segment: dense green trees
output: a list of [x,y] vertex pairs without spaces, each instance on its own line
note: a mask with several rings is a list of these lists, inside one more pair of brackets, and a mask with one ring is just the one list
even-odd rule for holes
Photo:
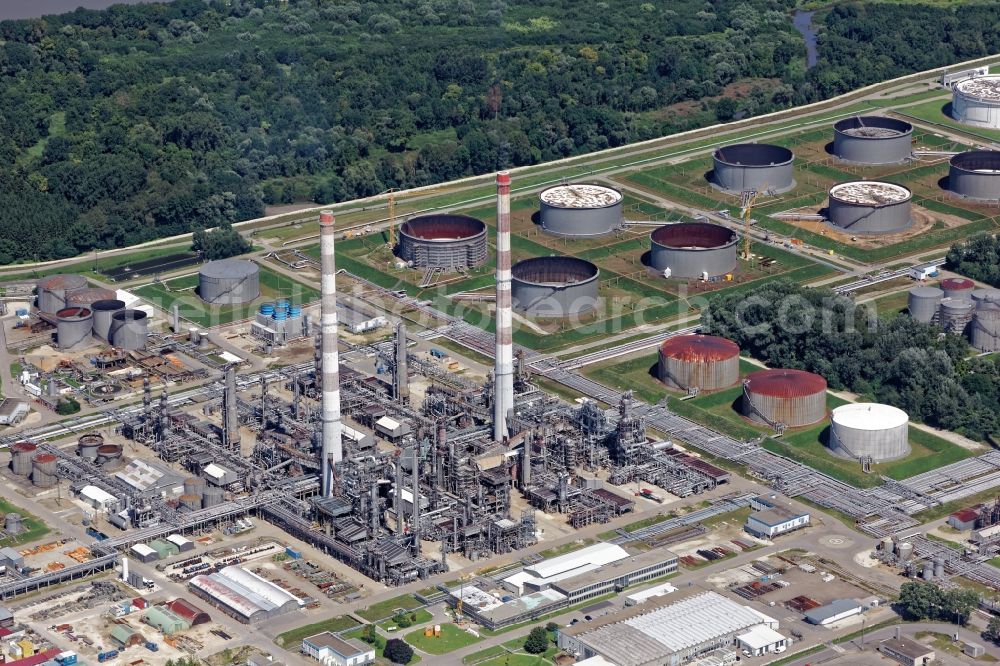
[[963,625],[968,622],[971,612],[978,606],[979,596],[975,591],[960,588],[949,590],[944,590],[930,582],[917,581],[904,583],[901,588],[898,605],[906,619],[915,620],[931,619]]
[[535,626],[530,632],[526,638],[524,645],[524,650],[530,654],[541,654],[548,648],[549,644],[548,635],[545,628],[540,626]]
[[387,641],[383,653],[384,657],[393,663],[398,664],[408,664],[414,655],[412,647],[403,640],[392,638]]
[[787,282],[777,282],[757,288],[751,295],[736,293],[714,298],[703,314],[704,331],[733,340],[746,352],[773,367],[804,369],[824,376],[832,389],[847,389],[876,401],[892,404],[906,411],[911,419],[955,431],[979,440],[1000,432],[1000,366],[996,359],[966,358],[968,346],[961,337],[941,335],[939,329],[904,316],[887,319],[876,317],[874,311],[828,290],[807,288]]
[[948,253],[946,266],[949,269],[979,281],[985,282],[996,287],[1000,287],[1000,236],[994,236],[985,234],[971,238],[967,242],[954,244]]
[[200,229],[193,234],[192,250],[200,252],[205,259],[212,260],[222,259],[247,253],[253,245],[228,223],[211,230]]

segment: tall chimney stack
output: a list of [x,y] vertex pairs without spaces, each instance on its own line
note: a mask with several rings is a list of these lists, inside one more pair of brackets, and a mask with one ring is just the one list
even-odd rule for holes
[[338,326],[336,303],[336,271],[334,217],[332,211],[320,211],[321,256],[321,324],[322,346],[322,394],[321,417],[322,436],[321,459],[321,495],[329,498],[333,493],[333,479],[334,465],[342,459],[342,449],[339,381]]
[[496,272],[496,335],[494,385],[494,440],[499,442],[509,438],[507,419],[514,407],[511,275],[510,237],[511,233],[510,210],[510,177],[508,172],[502,171],[496,175],[497,191],[497,249]]
[[395,398],[398,402],[405,405],[409,406],[409,390],[408,381],[407,348],[408,342],[406,326],[404,322],[398,322],[396,330],[395,365],[395,384],[394,388]]
[[223,446],[229,450],[238,450],[240,445],[239,423],[237,401],[236,374],[236,364],[231,364],[226,367],[223,401]]

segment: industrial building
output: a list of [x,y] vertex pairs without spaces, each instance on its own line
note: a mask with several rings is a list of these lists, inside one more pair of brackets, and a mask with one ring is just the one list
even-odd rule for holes
[[861,235],[880,235],[901,232],[912,224],[911,211],[912,192],[907,188],[898,184],[881,181],[852,181],[835,185],[829,191],[829,201],[826,216],[830,224],[847,233]]
[[519,311],[532,316],[547,318],[561,318],[583,314],[594,310],[598,304],[599,268],[589,261],[568,256],[532,257],[513,265],[511,271],[511,291],[513,307]]
[[621,227],[623,219],[622,210],[623,198],[621,192],[605,185],[580,183],[552,186],[540,192],[540,224],[545,231],[557,235],[571,237],[593,237],[607,234]]
[[199,270],[198,294],[203,301],[212,305],[238,305],[252,302],[260,296],[260,268],[255,262],[241,259],[222,259],[204,264]]
[[275,584],[239,566],[229,566],[213,574],[196,576],[188,582],[192,592],[241,622],[249,624],[257,623],[298,609],[304,602]]
[[753,372],[745,377],[741,406],[743,415],[753,421],[765,424],[780,430],[786,427],[800,427],[816,423],[826,418],[826,398],[827,382],[823,377],[805,371],[790,369],[770,369]]
[[809,512],[798,510],[789,503],[773,498],[757,498],[751,507],[755,509],[748,517],[744,527],[745,531],[759,538],[772,539],[777,536],[809,526],[811,518]]
[[658,356],[658,379],[668,386],[686,391],[715,391],[735,385],[739,379],[739,346],[732,341],[715,336],[696,334],[671,336],[660,345]]
[[959,153],[951,157],[949,163],[948,190],[959,196],[977,200],[992,201],[1000,200],[1000,151],[990,150],[975,150]]
[[330,632],[325,632],[302,639],[301,651],[305,654],[316,659],[329,666],[362,666],[375,662],[375,651],[373,647],[356,639],[342,639]]
[[951,113],[954,119],[962,123],[972,126],[993,129],[1000,129],[1000,75],[986,75],[967,79],[955,84],[952,88],[953,96]]
[[414,268],[438,269],[450,271],[478,267],[487,261],[487,226],[480,220],[469,216],[450,214],[430,214],[410,218],[399,227],[398,257]]
[[287,300],[280,300],[273,303],[264,303],[260,305],[254,321],[251,325],[251,335],[272,345],[283,345],[294,339],[301,338],[309,335],[311,331],[311,320],[309,316],[304,316],[300,306],[293,305]]
[[558,646],[578,659],[600,656],[620,666],[680,666],[701,655],[720,648],[734,648],[737,644],[737,637],[762,626],[774,630],[778,629],[778,621],[748,606],[742,605],[715,592],[698,590],[681,596],[672,595],[664,600],[631,607],[602,619],[559,630]]
[[676,587],[669,583],[663,583],[658,585],[630,594],[625,597],[625,606],[631,606],[640,604],[650,600],[670,594],[677,591]]
[[714,185],[725,192],[736,194],[746,191],[781,193],[794,188],[793,171],[794,154],[787,148],[775,145],[751,143],[743,143],[730,145],[716,149],[713,154],[713,170],[710,178]]
[[841,160],[861,164],[872,165],[900,163],[911,158],[912,152],[912,124],[902,120],[883,116],[853,116],[839,121],[834,125],[834,136],[833,153]]
[[760,625],[745,633],[737,636],[737,646],[746,655],[756,657],[771,653],[780,653],[785,651],[790,643],[789,639],[773,629],[764,625]]
[[653,231],[650,236],[651,249],[650,266],[666,278],[687,279],[712,279],[732,273],[737,265],[737,234],[724,226],[706,222],[681,222],[662,226]]
[[805,620],[811,624],[823,626],[832,624],[844,619],[863,613],[864,606],[858,601],[854,599],[840,599],[833,601],[829,604],[815,608],[804,613]]
[[833,409],[830,416],[831,426],[829,440],[830,449],[838,455],[858,460],[867,460],[871,462],[882,462],[904,457],[910,454],[908,415],[904,411],[889,405],[873,403],[850,403]]
[[0,425],[13,426],[21,422],[31,411],[29,404],[23,400],[12,398],[4,398],[0,400]]
[[878,645],[878,651],[885,656],[905,666],[924,666],[935,660],[935,651],[927,646],[905,637],[897,637],[880,641]]
[[190,629],[191,625],[184,619],[165,606],[152,606],[146,610],[142,617],[143,622],[153,627],[163,634],[167,636],[181,632]]

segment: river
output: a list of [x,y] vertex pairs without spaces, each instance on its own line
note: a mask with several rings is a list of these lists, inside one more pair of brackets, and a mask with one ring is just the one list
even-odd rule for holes
[[803,37],[805,42],[807,54],[807,69],[810,69],[816,65],[818,57],[817,44],[816,40],[817,34],[812,22],[815,11],[796,11],[792,14],[794,27]]
[[115,4],[138,4],[142,2],[150,2],[154,0],[0,0],[0,20],[32,18],[50,14],[57,14],[72,11],[80,7],[91,9],[102,9]]

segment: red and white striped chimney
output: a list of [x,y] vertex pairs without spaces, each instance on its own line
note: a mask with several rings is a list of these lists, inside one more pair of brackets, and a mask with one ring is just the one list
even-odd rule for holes
[[339,383],[338,327],[336,292],[336,274],[334,216],[332,211],[325,210],[320,212],[321,260],[321,326],[322,348],[322,392],[321,415],[322,436],[321,441],[321,490],[323,498],[333,495],[333,479],[334,465],[342,459],[342,430]]
[[507,425],[507,419],[514,407],[514,383],[512,325],[511,263],[510,179],[509,172],[503,171],[496,175],[497,191],[497,248],[496,271],[496,335],[494,385],[494,441],[502,441],[510,435]]

